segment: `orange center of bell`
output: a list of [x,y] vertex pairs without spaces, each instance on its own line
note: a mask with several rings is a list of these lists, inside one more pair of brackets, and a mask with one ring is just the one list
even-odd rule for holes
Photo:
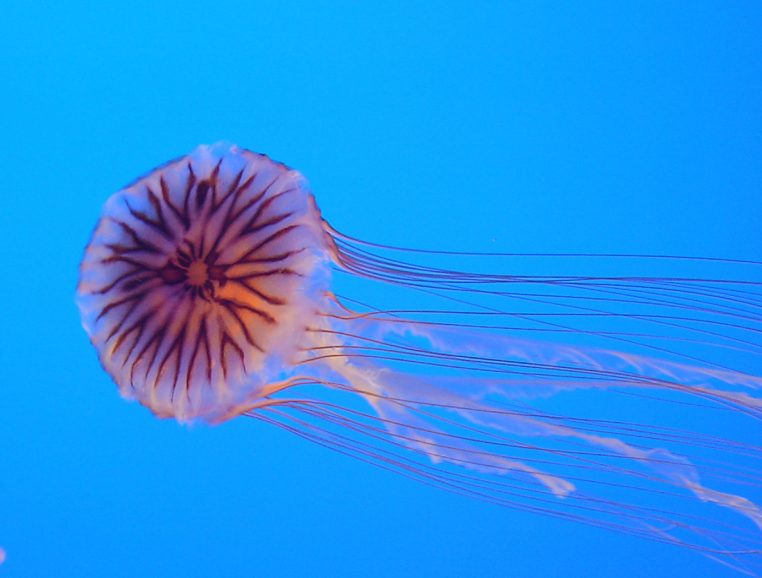
[[202,261],[195,261],[187,268],[187,282],[193,286],[202,286],[208,281],[208,276],[207,265]]

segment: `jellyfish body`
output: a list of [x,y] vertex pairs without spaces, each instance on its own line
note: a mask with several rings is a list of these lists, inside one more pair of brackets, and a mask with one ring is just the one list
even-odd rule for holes
[[106,369],[126,397],[137,399],[158,415],[187,420],[202,418],[213,421],[236,413],[236,406],[261,396],[261,389],[276,380],[302,340],[302,327],[315,310],[315,298],[323,289],[319,269],[324,258],[319,216],[300,174],[262,155],[221,147],[200,147],[193,155],[168,164],[111,197],[83,259],[78,298],[83,321]]
[[[227,145],[213,145],[160,167],[109,198],[83,259],[77,297],[84,325],[104,366],[126,398],[136,399],[161,417],[218,422],[243,414],[271,423],[317,443],[435,486],[503,505],[559,517],[692,548],[752,575],[762,564],[762,512],[753,500],[760,490],[760,447],[753,426],[749,440],[718,433],[744,419],[756,427],[762,414],[759,370],[762,297],[758,263],[666,258],[671,275],[523,275],[451,269],[453,255],[397,250],[346,237],[324,222],[302,175],[262,155]],[[333,293],[334,276],[385,284],[393,298],[405,291],[415,296],[416,307],[371,307]],[[672,274],[675,268],[693,269],[696,264],[733,268],[740,278]],[[521,265],[521,255],[458,255],[477,262],[481,257]],[[707,427],[689,431],[679,420],[686,415]],[[564,267],[576,259],[566,255]]]

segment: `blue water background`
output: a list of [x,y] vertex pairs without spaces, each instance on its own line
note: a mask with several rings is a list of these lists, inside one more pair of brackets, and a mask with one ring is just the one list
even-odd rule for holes
[[270,427],[243,418],[215,428],[179,426],[119,397],[81,329],[73,298],[80,255],[107,196],[150,168],[206,142],[227,139],[287,163],[307,175],[326,219],[343,232],[374,241],[398,245],[490,251],[669,253],[762,259],[762,5],[755,2],[636,3],[472,2],[36,2],[4,0],[0,41],[0,228],[2,232],[0,364],[0,545],[7,553],[0,576],[265,576],[572,577],[737,576],[690,552],[496,507],[428,488],[327,451]]

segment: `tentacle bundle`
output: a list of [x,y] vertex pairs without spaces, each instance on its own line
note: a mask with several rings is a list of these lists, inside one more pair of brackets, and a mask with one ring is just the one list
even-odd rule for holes
[[220,420],[236,414],[238,407],[255,400],[263,386],[280,378],[286,360],[297,350],[306,325],[315,311],[314,298],[325,290],[325,254],[320,214],[301,174],[264,156],[229,145],[201,146],[191,154],[162,166],[110,197],[83,258],[77,294],[84,327],[98,351],[102,363],[125,397],[136,399],[164,418]]

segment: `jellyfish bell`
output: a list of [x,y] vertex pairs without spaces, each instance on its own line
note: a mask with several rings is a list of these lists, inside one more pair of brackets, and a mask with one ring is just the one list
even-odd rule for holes
[[[210,145],[160,167],[113,195],[107,202],[82,261],[77,296],[83,324],[103,364],[125,398],[136,399],[160,417],[221,422],[243,414],[280,427],[313,442],[436,487],[505,506],[567,519],[692,549],[754,576],[762,566],[762,511],[759,507],[761,451],[757,429],[762,413],[759,334],[762,330],[762,264],[754,262],[662,256],[613,256],[481,254],[407,250],[366,242],[340,233],[323,219],[302,175],[264,156],[228,144]],[[378,307],[337,290],[343,279],[382,286]],[[605,262],[608,269],[645,267],[659,274],[565,273],[571,267],[591,267],[591,260]],[[465,261],[470,268],[453,269],[454,261]]]
[[301,174],[267,157],[228,145],[201,146],[190,155],[160,167],[109,198],[83,258],[77,296],[83,324],[103,363],[125,397],[138,400],[158,415],[187,421],[199,418],[215,422],[236,414],[278,379],[290,365],[303,340],[304,328],[316,314],[315,302],[327,289],[327,251],[319,212]]

